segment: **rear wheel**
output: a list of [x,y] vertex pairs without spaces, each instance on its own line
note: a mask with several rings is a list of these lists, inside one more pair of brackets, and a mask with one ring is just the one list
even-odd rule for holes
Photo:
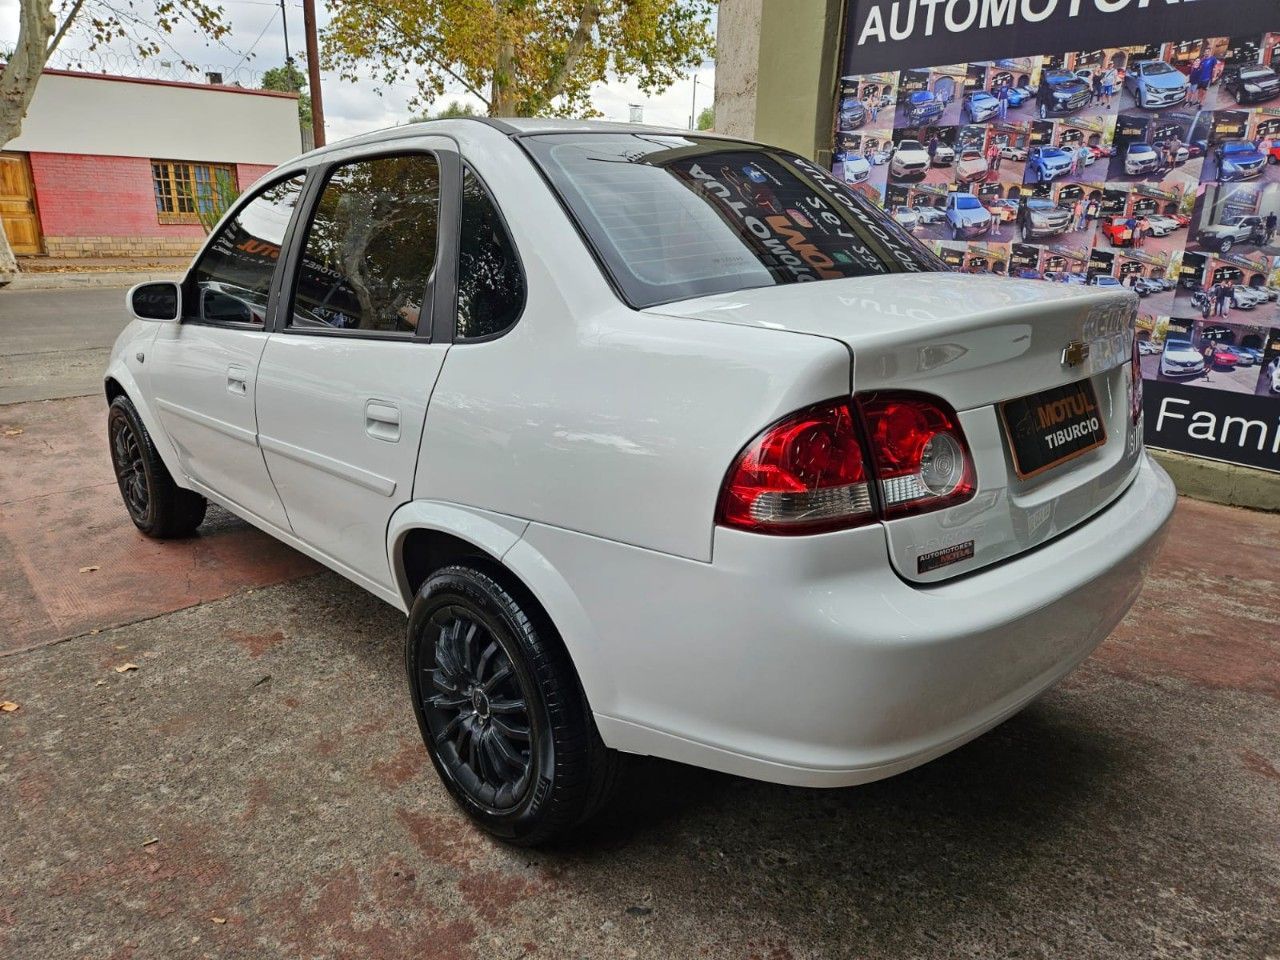
[[129,397],[122,395],[113,399],[108,412],[108,437],[113,467],[121,495],[130,517],[137,528],[149,536],[162,539],[186,537],[192,535],[203,520],[207,509],[207,501],[200,495],[177,486],[158,454],[150,437]]
[[427,750],[442,781],[460,807],[483,829],[508,842],[529,846],[550,842],[595,814],[608,800],[616,781],[621,756],[603,746],[571,662],[551,624],[531,596],[502,577],[475,566],[446,566],[428,578],[417,595],[410,616],[406,656],[413,705]]

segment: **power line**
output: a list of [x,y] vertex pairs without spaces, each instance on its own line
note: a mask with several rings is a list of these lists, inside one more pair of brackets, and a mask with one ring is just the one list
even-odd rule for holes
[[257,45],[261,40],[280,12],[279,8],[275,8],[271,15],[255,40],[244,53],[239,61],[230,69],[233,74],[237,68],[248,59]]

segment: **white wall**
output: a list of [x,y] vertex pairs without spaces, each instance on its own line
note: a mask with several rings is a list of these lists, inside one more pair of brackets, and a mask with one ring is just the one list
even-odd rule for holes
[[278,164],[303,152],[295,97],[233,91],[222,88],[102,78],[49,72],[42,75],[19,137],[4,146],[6,150],[115,156],[126,156],[231,163]]

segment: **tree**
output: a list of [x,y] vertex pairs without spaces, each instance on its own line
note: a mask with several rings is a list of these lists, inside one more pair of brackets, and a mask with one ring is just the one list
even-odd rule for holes
[[331,21],[321,37],[325,60],[350,81],[373,76],[387,84],[406,80],[416,85],[415,107],[437,100],[449,87],[461,87],[481,100],[490,116],[591,115],[590,87],[610,74],[635,80],[645,93],[661,92],[711,56],[715,44],[709,19],[715,0],[331,0]]
[[430,120],[476,116],[476,109],[472,104],[459,102],[458,100],[450,100],[445,108],[435,113],[427,111],[414,115],[410,119],[410,123],[422,122]]
[[290,61],[284,65],[266,70],[262,76],[261,89],[299,94],[298,105],[299,121],[302,126],[309,128],[313,126],[310,97],[306,91],[307,81],[305,75]]
[[696,122],[696,129],[700,131],[709,131],[714,129],[714,107],[705,107],[699,112]]
[[[42,72],[48,61],[70,29],[76,25],[86,37],[90,50],[115,41],[127,44],[141,57],[156,56],[164,49],[173,50],[166,37],[181,25],[193,26],[211,39],[221,39],[230,29],[222,17],[222,9],[203,0],[155,0],[151,11],[137,11],[132,1],[118,7],[109,0],[62,0],[56,13],[51,0],[19,0],[19,30],[16,45],[0,71],[0,150],[18,136]],[[0,224],[0,282],[17,272],[17,263],[3,229]]]

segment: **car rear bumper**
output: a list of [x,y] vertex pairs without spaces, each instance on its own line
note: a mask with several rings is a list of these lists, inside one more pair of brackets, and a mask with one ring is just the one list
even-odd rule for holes
[[841,787],[886,777],[937,757],[996,725],[1046,690],[1089,654],[1130,608],[1162,540],[1176,495],[1164,470],[1144,456],[1125,492],[1105,510],[1060,537],[1007,562],[925,588],[907,583],[890,566],[880,525],[812,537],[777,538],[717,528],[712,563],[697,563],[532,524],[524,540],[573,587],[591,637],[563,630],[583,676],[601,734],[609,746],[770,781],[807,786]]

